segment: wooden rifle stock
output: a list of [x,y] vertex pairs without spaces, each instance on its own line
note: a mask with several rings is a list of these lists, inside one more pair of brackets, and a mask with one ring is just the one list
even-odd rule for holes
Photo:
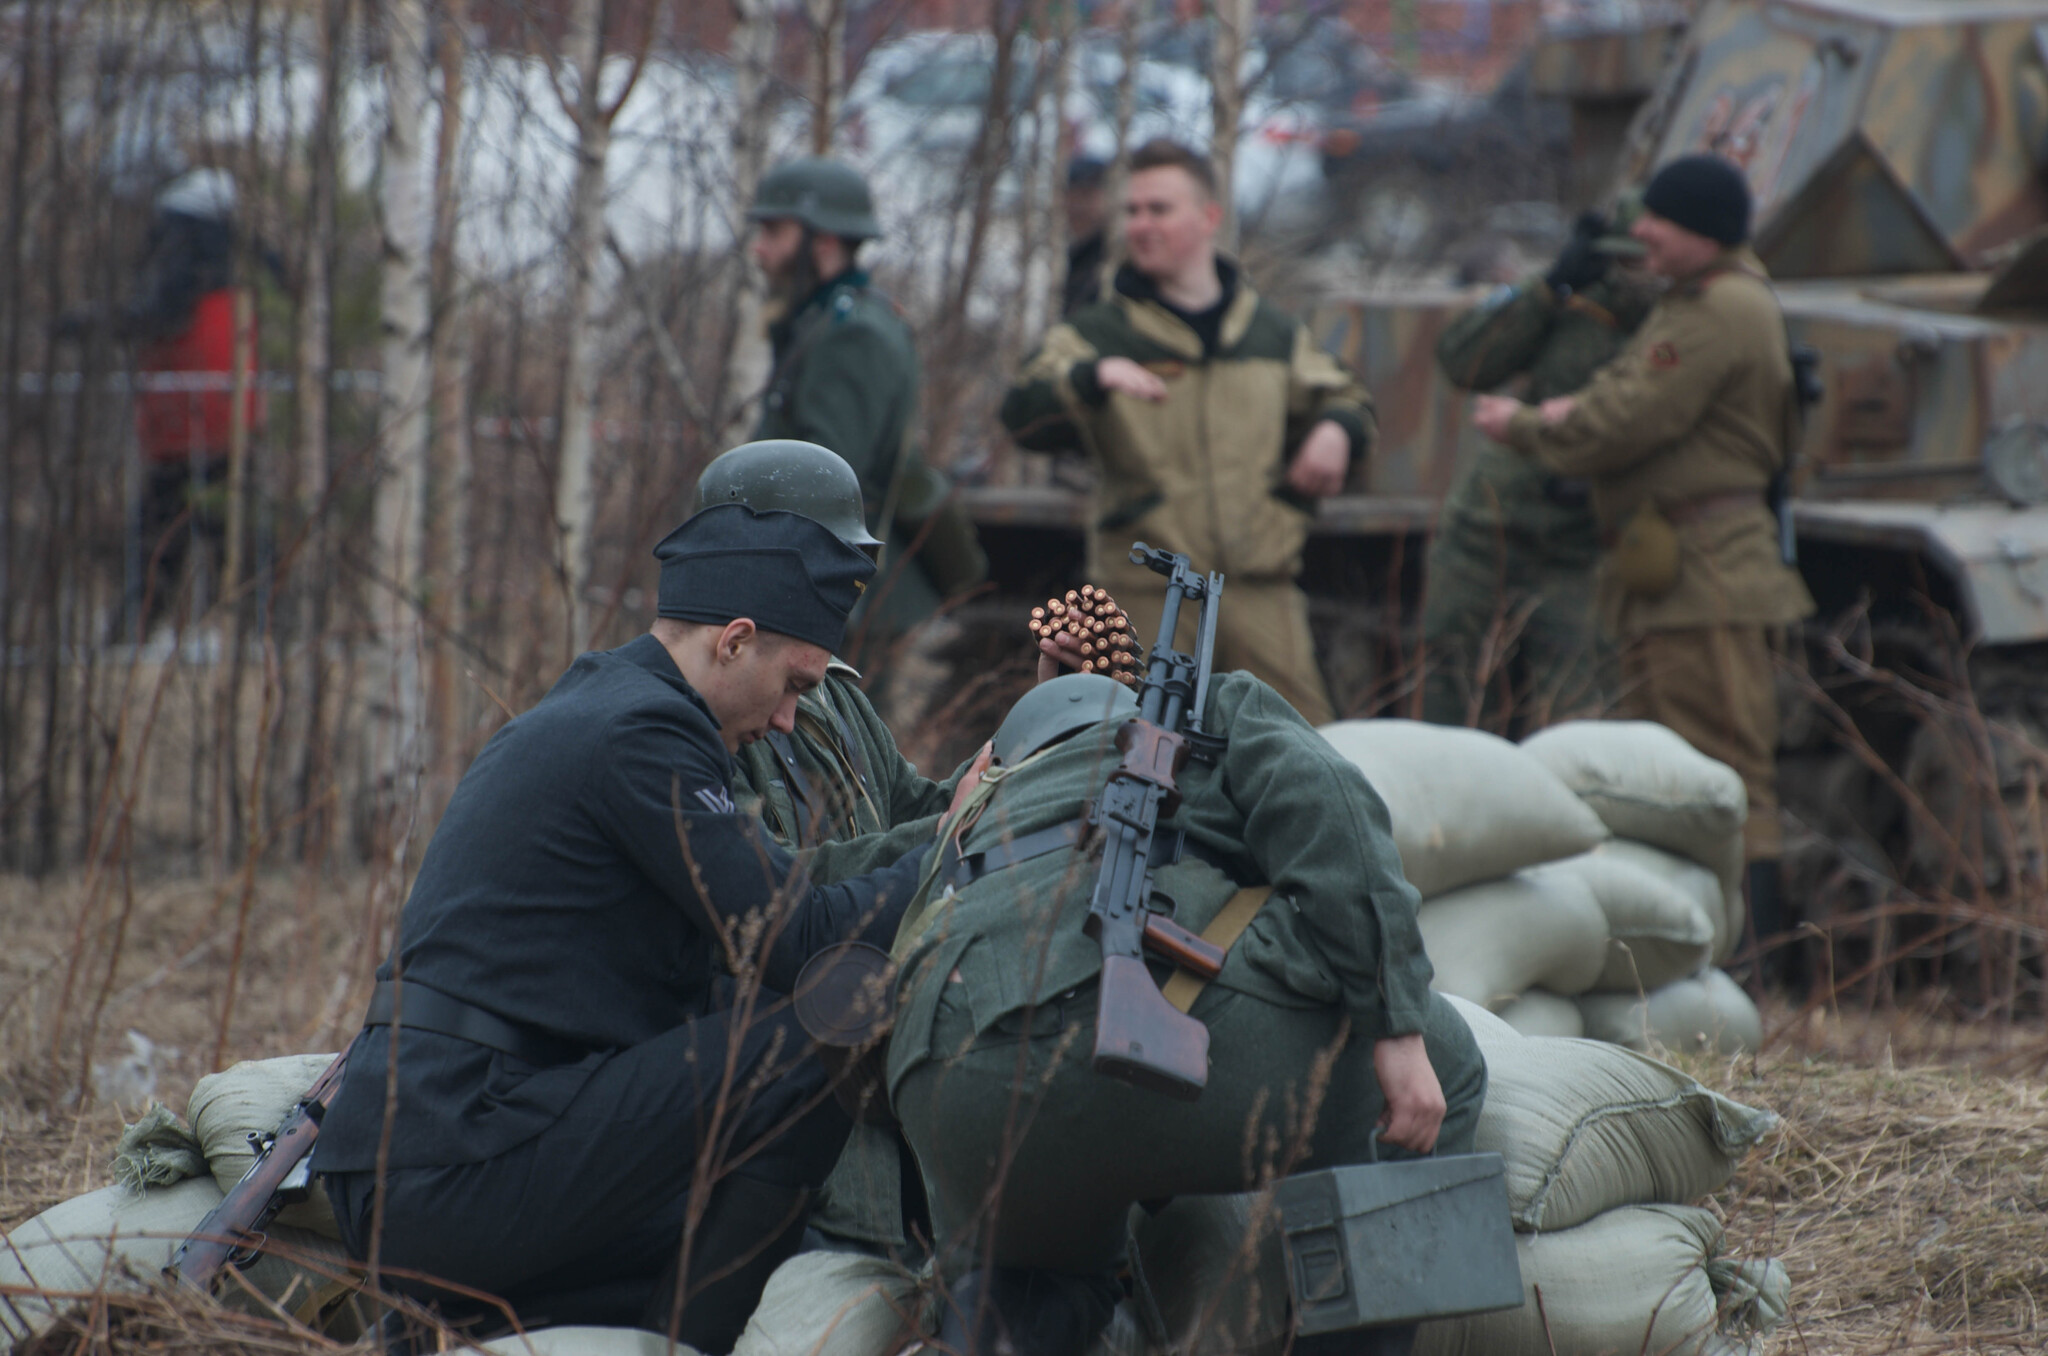
[[1143,943],[1147,951],[1206,981],[1215,979],[1220,973],[1226,955],[1225,951],[1161,914],[1149,912],[1144,923]]
[[[1212,978],[1221,965],[1222,953],[1150,910],[1150,861],[1160,818],[1180,804],[1176,779],[1190,756],[1189,728],[1199,733],[1199,704],[1206,695],[1222,576],[1197,574],[1186,557],[1140,545],[1134,547],[1130,558],[1167,577],[1168,583],[1158,638],[1150,652],[1137,715],[1121,727],[1116,743],[1124,758],[1099,795],[1092,820],[1103,837],[1103,856],[1086,926],[1103,950],[1093,1067],[1099,1072],[1182,1099],[1195,1099],[1206,1084],[1209,1034],[1204,1024],[1178,1010],[1164,998],[1143,959],[1147,945]],[[1182,599],[1201,605],[1197,657],[1172,649]]]
[[226,1268],[237,1263],[237,1256],[261,1245],[263,1229],[281,1208],[303,1199],[311,1190],[309,1161],[328,1102],[346,1067],[346,1050],[334,1060],[269,1137],[257,1141],[258,1153],[249,1170],[176,1250],[165,1273],[201,1292],[210,1292]]

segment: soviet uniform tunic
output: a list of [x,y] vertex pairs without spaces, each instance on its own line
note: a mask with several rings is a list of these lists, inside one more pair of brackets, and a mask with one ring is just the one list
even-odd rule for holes
[[1617,715],[1662,722],[1743,776],[1751,808],[1744,843],[1751,861],[1779,856],[1774,759],[1777,730],[1772,648],[1782,626],[1812,613],[1814,604],[1800,577],[1779,556],[1776,522],[1764,499],[1769,481],[1786,463],[1796,416],[1785,328],[1761,265],[1750,250],[1727,249],[1697,275],[1675,281],[1624,352],[1580,393],[1571,415],[1548,427],[1533,407],[1516,413],[1509,427],[1510,444],[1558,474],[1590,477],[1593,509],[1603,533],[1612,540],[1646,505],[1672,525],[1678,544],[1676,578],[1657,594],[1629,591],[1608,556],[1597,584],[1602,621],[1621,648],[1622,686]]
[[[915,844],[928,842],[951,797],[951,784],[926,779],[904,758],[848,666],[834,660],[823,683],[799,700],[794,734],[775,733],[742,749],[736,757],[735,797],[743,811],[758,816],[781,845],[796,851],[829,842],[838,845],[827,861],[813,864],[813,880],[841,879],[886,865]],[[915,1174],[905,1176],[894,1132],[869,1124],[857,1124],[823,1191],[811,1223],[824,1234],[874,1247],[904,1248],[902,1191],[907,1181],[915,1189]]]
[[[922,851],[862,879],[817,887],[736,808],[717,722],[657,639],[644,635],[622,648],[581,656],[542,701],[497,732],[460,783],[424,857],[381,980],[402,973],[401,996],[427,988],[529,1034],[530,1058],[402,1022],[397,1045],[396,1094],[386,1163],[382,1261],[504,1296],[528,1319],[633,1324],[674,1258],[704,1136],[727,1134],[730,1170],[784,1186],[816,1189],[836,1158],[849,1128],[794,1020],[772,1000],[820,948],[852,935],[887,941],[914,887]],[[353,1256],[364,1257],[385,1118],[390,1027],[372,1026],[357,1038],[315,1151]],[[781,919],[757,963],[764,994],[723,981],[728,936],[769,913]],[[829,875],[833,848],[823,847],[809,864]]]
[[[1161,301],[1152,282],[1127,264],[1117,272],[1113,297],[1084,308],[1048,333],[1004,400],[1000,419],[1022,447],[1045,451],[1084,447],[1099,470],[1088,549],[1088,576],[1119,599],[1146,645],[1156,637],[1163,597],[1156,576],[1127,558],[1134,541],[1188,555],[1195,568],[1227,575],[1232,605],[1220,617],[1215,656],[1217,669],[1246,669],[1270,683],[1312,723],[1326,723],[1333,714],[1310,634],[1306,599],[1295,583],[1314,510],[1285,484],[1288,462],[1314,425],[1327,418],[1345,429],[1354,460],[1369,453],[1376,426],[1366,390],[1315,342],[1302,324],[1263,301],[1227,258],[1216,263],[1225,298],[1208,334]],[[1166,382],[1167,397],[1156,403],[1105,390],[1093,379],[1096,361],[1114,355],[1136,360]],[[1192,618],[1183,629],[1183,648],[1192,648]]]
[[913,481],[930,477],[918,454],[905,448],[917,409],[920,372],[911,332],[885,297],[871,290],[867,273],[852,268],[826,284],[770,330],[774,364],[754,438],[807,440],[836,452],[856,471],[861,483],[870,531],[888,543],[884,568],[872,581],[848,628],[848,653],[859,667],[873,669],[877,643],[932,615],[942,599],[926,568],[908,553],[913,538],[898,525],[881,521],[894,486],[898,505]]
[[[1462,1019],[1428,987],[1431,972],[1415,922],[1417,894],[1402,876],[1384,805],[1364,779],[1263,682],[1235,672],[1216,678],[1204,727],[1229,741],[1215,767],[1191,762],[1178,780],[1185,798],[1167,825],[1186,831],[1188,854],[1154,875],[1180,923],[1199,932],[1242,885],[1272,885],[1273,892],[1191,1010],[1211,1031],[1209,1084],[1190,1104],[1091,1071],[1100,950],[1082,930],[1100,861],[1099,850],[1046,852],[914,905],[896,945],[904,975],[887,1063],[893,1106],[926,1174],[937,1243],[955,1268],[986,1265],[1100,1273],[1118,1260],[1129,1205],[1174,1194],[1240,1192],[1275,1174],[1368,1159],[1368,1135],[1385,1108],[1372,1067],[1377,1040],[1420,1032],[1448,1103],[1439,1149],[1470,1150],[1486,1071]],[[1119,759],[1112,720],[1085,729],[1005,773],[960,846],[969,855],[1080,816]],[[1012,1155],[992,1218],[983,1211],[1005,1155]],[[1314,1094],[1318,1056],[1330,1063],[1320,1103]]]
[[[1432,722],[1519,732],[1573,712],[1600,708],[1612,683],[1594,609],[1593,574],[1600,542],[1584,481],[1559,476],[1487,440],[1446,498],[1429,550],[1422,632],[1429,668],[1424,687],[1423,718]],[[1617,353],[1651,307],[1651,290],[1609,278],[1560,299],[1540,276],[1499,292],[1446,327],[1437,344],[1438,363],[1451,382],[1469,390],[1491,390],[1526,374],[1523,396],[1533,403],[1578,390]],[[1513,645],[1488,644],[1513,635]]]

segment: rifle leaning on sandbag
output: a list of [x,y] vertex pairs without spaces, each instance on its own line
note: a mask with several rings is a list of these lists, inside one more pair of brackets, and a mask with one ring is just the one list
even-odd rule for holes
[[310,1159],[329,1100],[341,1080],[348,1059],[346,1050],[334,1060],[270,1134],[248,1136],[257,1157],[246,1173],[175,1251],[164,1273],[199,1291],[210,1292],[225,1269],[247,1263],[264,1242],[263,1230],[281,1209],[305,1201],[312,1191]]
[[[1196,1099],[1207,1082],[1209,1033],[1203,1024],[1173,1007],[1161,993],[1143,959],[1147,947],[1206,979],[1220,972],[1222,951],[1150,909],[1151,873],[1160,818],[1176,810],[1181,797],[1175,780],[1192,751],[1213,759],[1217,742],[1202,731],[1223,575],[1194,571],[1188,557],[1136,543],[1129,558],[1168,578],[1158,639],[1151,649],[1136,715],[1123,724],[1115,739],[1124,760],[1108,777],[1089,818],[1103,842],[1102,863],[1084,928],[1102,947],[1094,1070],[1181,1099]],[[1183,600],[1201,607],[1195,656],[1172,648]]]

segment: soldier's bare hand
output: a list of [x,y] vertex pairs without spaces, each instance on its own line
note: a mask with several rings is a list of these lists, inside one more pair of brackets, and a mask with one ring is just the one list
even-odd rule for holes
[[1079,672],[1086,656],[1082,653],[1079,640],[1065,630],[1060,630],[1052,636],[1038,639],[1037,681],[1044,682],[1068,672]]
[[1421,1034],[1382,1039],[1374,1045],[1374,1067],[1387,1106],[1379,1122],[1385,1140],[1424,1155],[1433,1151],[1447,1108],[1441,1085],[1430,1062]]
[[1493,441],[1506,443],[1509,423],[1524,406],[1520,401],[1510,397],[1495,395],[1481,395],[1475,398],[1471,408],[1471,417],[1475,426]]
[[1096,381],[1106,390],[1123,393],[1138,399],[1154,402],[1163,401],[1167,395],[1167,386],[1158,376],[1131,359],[1113,356],[1100,359],[1095,366]]
[[992,740],[980,748],[959,780],[946,816],[941,821],[942,828],[956,814],[972,794],[984,774],[989,768],[994,760]]
[[1576,407],[1577,397],[1572,395],[1553,397],[1542,402],[1539,408],[1541,418],[1546,426],[1558,424],[1568,417]]
[[1343,487],[1350,465],[1350,439],[1342,426],[1330,420],[1322,420],[1313,427],[1286,471],[1286,481],[1291,488],[1301,495],[1317,498],[1337,494]]

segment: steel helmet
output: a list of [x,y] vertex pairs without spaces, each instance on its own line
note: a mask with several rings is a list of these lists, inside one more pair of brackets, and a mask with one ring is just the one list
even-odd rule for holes
[[762,177],[746,217],[751,221],[795,219],[817,232],[854,240],[870,239],[882,235],[868,184],[860,172],[842,161],[823,157],[806,157],[779,164]]
[[867,528],[862,490],[857,474],[842,457],[821,445],[789,438],[746,442],[711,460],[699,478],[693,512],[734,501],[760,512],[785,509],[820,522],[846,543],[865,550],[883,545]]
[[1106,675],[1071,673],[1035,685],[1012,706],[992,740],[994,757],[1007,767],[1075,732],[1101,722],[1135,715],[1139,706],[1132,689]]

